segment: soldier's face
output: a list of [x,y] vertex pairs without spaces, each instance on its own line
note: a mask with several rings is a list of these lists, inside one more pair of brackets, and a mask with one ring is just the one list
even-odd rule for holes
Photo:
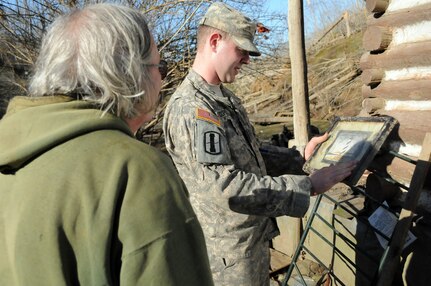
[[218,42],[218,50],[217,48],[218,58],[215,64],[215,68],[218,76],[221,82],[226,83],[230,83],[234,81],[237,75],[240,71],[243,64],[249,64],[250,60],[248,52],[241,49],[230,39],[223,39]]

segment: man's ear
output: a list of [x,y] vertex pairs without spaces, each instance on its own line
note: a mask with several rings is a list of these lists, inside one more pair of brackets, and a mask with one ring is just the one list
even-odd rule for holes
[[210,35],[209,39],[209,43],[212,51],[215,52],[219,43],[222,39],[222,35],[221,35],[218,33],[214,33]]

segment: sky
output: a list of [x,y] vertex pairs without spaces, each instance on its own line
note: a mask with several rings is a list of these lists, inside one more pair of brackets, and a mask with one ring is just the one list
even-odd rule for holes
[[[306,36],[316,30],[319,30],[331,23],[333,23],[341,17],[344,11],[353,9],[359,5],[364,5],[364,0],[303,0],[304,4],[303,8],[304,18],[304,26]],[[286,15],[286,20],[287,22],[288,6],[288,0],[265,0],[264,5],[268,10]],[[267,24],[271,26],[271,23]]]
[[279,11],[283,10],[287,12],[287,5],[288,1],[286,0],[266,0],[265,6],[266,6],[270,9],[275,11]]

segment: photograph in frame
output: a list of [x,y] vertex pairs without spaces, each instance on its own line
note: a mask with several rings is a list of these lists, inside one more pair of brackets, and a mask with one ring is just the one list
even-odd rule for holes
[[381,147],[389,134],[397,123],[395,119],[391,117],[386,116],[384,117],[336,117],[328,130],[329,138],[324,142],[318,145],[309,159],[305,163],[303,168],[305,172],[311,173],[315,170],[334,164],[342,162],[357,161],[357,167],[353,170],[351,175],[342,182],[351,185],[355,185],[358,181]]

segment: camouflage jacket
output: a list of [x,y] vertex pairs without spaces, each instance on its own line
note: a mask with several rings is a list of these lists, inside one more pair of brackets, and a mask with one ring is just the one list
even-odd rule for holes
[[304,215],[308,208],[311,183],[307,176],[284,175],[277,177],[267,176],[264,164],[253,128],[239,99],[229,90],[221,86],[223,97],[216,95],[200,75],[191,70],[185,80],[172,96],[166,108],[163,125],[167,149],[190,193],[190,199],[203,228],[210,255],[235,255],[235,257],[248,257],[256,244],[273,238],[278,232],[274,217],[285,215],[298,217]]

